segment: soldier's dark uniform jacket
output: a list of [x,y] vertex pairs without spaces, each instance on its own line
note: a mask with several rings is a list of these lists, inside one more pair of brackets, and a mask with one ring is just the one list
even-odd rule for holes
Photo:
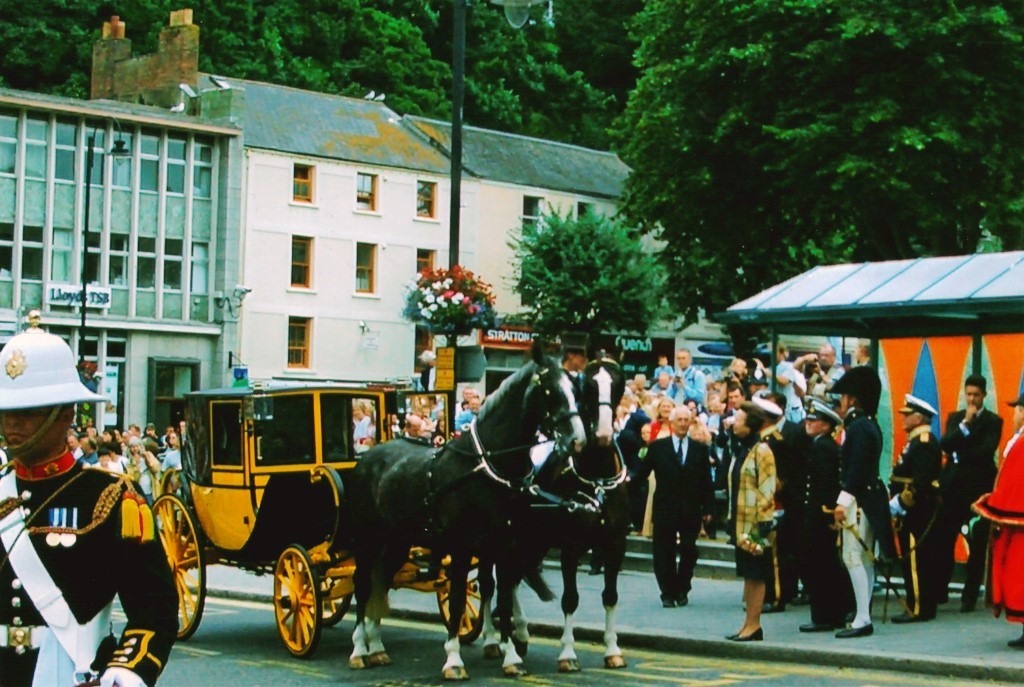
[[[80,625],[88,622],[117,595],[128,621],[119,639],[111,637],[101,643],[93,669],[97,674],[114,665],[133,671],[152,687],[166,664],[177,630],[177,596],[167,559],[154,531],[153,517],[137,489],[127,478],[99,469],[86,469],[68,453],[59,460],[28,470],[19,464],[17,476],[18,498],[0,501],[0,519],[20,506],[31,543]],[[26,687],[31,684],[38,651],[10,645],[18,628],[32,628],[46,625],[12,566],[1,542],[3,556],[0,571],[0,625],[8,626],[8,646],[0,649],[0,684],[4,687]]]
[[895,519],[909,608],[912,615],[921,619],[929,619],[935,616],[938,597],[936,556],[938,543],[933,531],[937,507],[938,480],[941,469],[941,450],[939,444],[932,435],[930,425],[921,425],[912,430],[890,478],[891,492],[905,513]]
[[842,445],[841,460],[841,489],[854,496],[869,522],[879,547],[879,558],[891,558],[895,556],[886,488],[880,479],[879,466],[882,449],[882,434],[875,418],[855,408],[845,418],[845,437]]

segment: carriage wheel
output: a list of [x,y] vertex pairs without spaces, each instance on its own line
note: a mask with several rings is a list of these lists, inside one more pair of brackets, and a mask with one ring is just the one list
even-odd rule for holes
[[336,599],[329,598],[331,590],[338,581],[328,578],[323,580],[321,587],[321,593],[323,601],[322,606],[322,620],[324,627],[333,627],[339,623],[347,613],[350,608],[353,597],[351,593]]
[[[470,571],[467,581],[466,605],[458,635],[460,642],[465,645],[473,643],[479,636],[482,630],[482,617],[480,612],[481,600],[479,585],[477,578],[477,571],[475,567]],[[451,580],[437,592],[439,610],[446,627],[450,626],[449,601]]]
[[178,612],[179,628],[177,634],[178,640],[185,640],[192,636],[198,628],[204,610],[207,591],[206,583],[204,550],[199,542],[198,533],[194,520],[183,503],[178,497],[169,494],[160,497],[155,503],[153,510],[158,523],[158,530],[175,582],[178,598]]
[[319,642],[323,625],[322,619],[323,607],[320,583],[317,573],[306,550],[297,544],[287,548],[278,559],[274,579],[274,607],[278,632],[287,650],[296,657],[307,658],[313,655]]

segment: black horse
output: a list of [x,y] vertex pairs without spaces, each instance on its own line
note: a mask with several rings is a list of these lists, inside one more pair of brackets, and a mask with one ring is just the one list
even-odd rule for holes
[[[350,666],[355,669],[390,663],[380,636],[380,621],[387,611],[387,595],[392,577],[407,559],[412,545],[430,547],[436,560],[450,555],[447,571],[451,584],[449,603],[449,628],[443,677],[451,681],[468,678],[460,653],[459,629],[465,608],[466,582],[473,556],[496,562],[500,569],[510,570],[507,529],[533,475],[528,451],[536,444],[538,430],[555,439],[561,451],[572,454],[581,450],[585,442],[585,430],[578,413],[571,383],[562,369],[535,344],[531,361],[510,377],[486,400],[471,428],[438,452],[409,442],[392,441],[365,452],[350,478],[347,492],[351,499],[353,552],[356,564],[354,579],[357,615]],[[512,597],[512,579],[499,573],[499,598]]]
[[[550,456],[556,469],[542,468],[535,487],[543,494],[516,530],[514,558],[528,562],[522,565],[526,570],[539,564],[550,548],[559,548],[564,590],[561,601],[564,618],[561,653],[557,662],[560,672],[578,672],[579,664],[574,647],[573,616],[580,603],[576,577],[581,557],[590,548],[601,553],[605,585],[601,598],[606,612],[604,665],[608,668],[624,668],[626,663],[617,644],[615,615],[618,599],[617,580],[625,555],[627,537],[630,530],[629,499],[625,485],[626,467],[613,440],[614,409],[624,393],[625,377],[618,364],[609,358],[589,362],[584,371],[585,381],[581,408],[587,430],[587,444],[581,455]],[[525,621],[516,602],[511,609],[504,607],[500,598],[494,614],[503,618],[508,611],[516,618],[512,638],[501,632],[502,642],[512,641],[523,654],[529,638]],[[493,625],[489,605],[484,605],[484,656],[497,657],[498,634]]]

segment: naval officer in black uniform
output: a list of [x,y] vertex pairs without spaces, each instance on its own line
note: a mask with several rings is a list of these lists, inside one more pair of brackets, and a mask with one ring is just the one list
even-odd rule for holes
[[939,443],[932,434],[931,422],[938,411],[926,401],[907,393],[901,413],[907,442],[890,476],[890,509],[899,543],[908,610],[891,620],[897,624],[928,621],[935,618],[939,593],[939,567],[937,553],[942,553],[934,529],[938,505],[937,491],[942,455]]
[[[65,437],[74,417],[75,403],[102,399],[81,384],[71,350],[62,339],[38,329],[38,313],[32,313],[33,328],[12,338],[0,352],[0,421],[11,459],[0,477],[0,684],[4,687],[67,687],[73,685],[100,685],[104,687],[152,687],[165,666],[177,631],[177,596],[167,558],[156,534],[153,516],[138,487],[124,476],[85,467],[67,451]],[[111,634],[111,608],[116,594],[128,621],[118,639]]]
[[804,423],[806,433],[810,440],[806,454],[804,496],[804,517],[801,523],[800,538],[801,548],[800,571],[809,595],[811,622],[800,626],[800,632],[816,632],[833,631],[844,627],[845,617],[853,608],[853,593],[837,545],[837,533],[832,516],[828,513],[835,505],[840,492],[840,448],[833,435],[841,422],[840,416],[823,400],[814,397],[808,407]]

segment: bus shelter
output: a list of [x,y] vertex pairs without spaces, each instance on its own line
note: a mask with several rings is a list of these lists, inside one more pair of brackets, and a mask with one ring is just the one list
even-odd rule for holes
[[743,300],[716,317],[719,323],[757,325],[770,331],[774,350],[777,339],[789,335],[814,335],[872,340],[871,364],[877,367],[884,386],[878,416],[886,441],[886,453],[894,458],[904,443],[897,413],[907,392],[931,402],[939,411],[933,430],[941,435],[947,414],[963,406],[963,379],[973,373],[984,375],[988,381],[986,407],[1004,417],[1003,444],[1012,431],[1011,410],[1006,404],[1024,392],[1024,251],[819,266]]

